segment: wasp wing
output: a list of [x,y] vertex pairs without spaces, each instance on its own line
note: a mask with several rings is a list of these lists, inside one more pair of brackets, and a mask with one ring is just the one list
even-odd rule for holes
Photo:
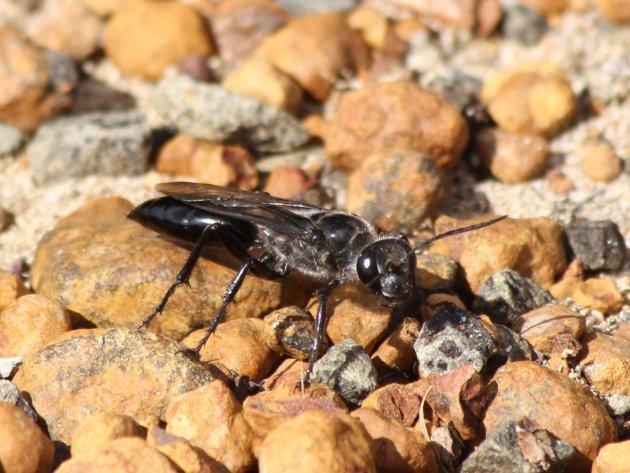
[[279,233],[300,238],[308,237],[315,226],[310,218],[314,214],[327,211],[315,206],[286,199],[277,198],[263,192],[250,192],[208,184],[181,182],[157,184],[156,190],[193,207],[221,216],[244,221],[258,225]]

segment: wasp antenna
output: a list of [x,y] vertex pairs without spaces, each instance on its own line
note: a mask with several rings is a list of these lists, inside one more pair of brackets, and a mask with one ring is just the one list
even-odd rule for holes
[[472,231],[491,225],[503,220],[509,216],[504,215],[482,222],[464,227],[457,228],[437,235],[426,240],[421,243],[413,248],[413,251],[416,252],[438,240],[455,235]]

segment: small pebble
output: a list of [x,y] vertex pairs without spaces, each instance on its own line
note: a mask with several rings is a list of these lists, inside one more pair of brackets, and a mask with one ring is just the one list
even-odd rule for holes
[[[520,274],[530,278],[536,283],[545,288],[550,287],[565,269],[567,264],[564,248],[564,237],[561,226],[553,220],[546,218],[514,219],[509,218],[482,229],[447,238],[437,241],[430,246],[430,252],[448,255],[456,260],[463,267],[465,276],[473,292],[477,292],[481,286],[495,272],[508,268],[516,271]],[[472,221],[459,221],[441,216],[436,222],[436,232],[443,232],[484,220],[479,218]]]
[[221,463],[230,471],[236,473],[244,473],[251,470],[255,463],[251,445],[252,437],[250,428],[243,416],[243,408],[227,385],[221,381],[216,380],[206,385],[182,395],[170,402],[166,409],[164,416],[167,424],[167,432],[184,438],[204,450],[207,454]]
[[368,156],[402,150],[412,150],[423,154],[434,160],[439,168],[452,168],[459,160],[468,143],[469,133],[465,120],[442,96],[411,82],[395,81],[369,85],[361,89],[345,93],[340,100],[334,117],[325,137],[325,147],[327,155],[334,166],[346,171],[351,171],[357,168]]
[[130,332],[122,329],[83,329],[69,332],[24,361],[13,380],[20,389],[29,393],[34,408],[45,421],[52,438],[69,444],[75,429],[91,414],[97,411],[111,412],[129,416],[145,427],[159,422],[168,403],[181,394],[210,382],[214,377],[200,365],[179,354],[182,346],[173,340],[143,330]]
[[347,199],[347,210],[373,223],[383,231],[409,233],[418,227],[419,223],[434,212],[446,197],[447,183],[444,175],[433,160],[416,151],[405,149],[375,153],[365,158],[358,168],[353,171],[348,180]]
[[548,471],[565,471],[572,461],[575,454],[575,449],[570,443],[560,440],[525,417],[523,420],[506,423],[486,438],[462,464],[461,473],[493,473],[500,464],[502,473],[542,473]]
[[591,271],[618,271],[622,266],[625,258],[626,248],[624,238],[617,225],[612,220],[594,221],[579,219],[565,227],[565,231],[570,249],[584,264],[584,269]]
[[465,365],[473,365],[477,372],[483,371],[489,358],[496,347],[496,342],[477,316],[470,312],[451,306],[443,309],[435,316],[424,323],[419,334],[414,346],[419,365],[419,370],[421,377],[426,377],[432,373],[445,373]]
[[547,356],[551,354],[557,339],[558,335],[569,333],[574,337],[579,339],[585,331],[585,319],[570,308],[564,305],[558,304],[551,304],[530,311],[516,318],[512,323],[512,328],[518,332],[537,351]]
[[608,145],[602,144],[589,144],[582,148],[580,152],[582,159],[582,168],[585,174],[594,181],[601,182],[610,182],[617,178],[621,173],[623,168],[623,162]]
[[125,74],[137,75],[148,80],[158,80],[168,66],[176,65],[186,57],[199,55],[210,56],[214,54],[213,44],[206,24],[202,16],[191,6],[175,1],[166,1],[157,3],[143,0],[128,3],[117,11],[108,21],[105,31],[105,52],[115,65]]
[[0,157],[10,154],[16,151],[19,147],[23,139],[23,135],[19,128],[6,124],[0,123]]
[[27,294],[10,303],[0,314],[0,357],[10,357],[17,356],[26,357],[32,355],[45,346],[58,336],[71,329],[71,317],[69,312],[55,300],[41,294]]
[[0,380],[0,402],[10,404],[18,407],[34,422],[38,422],[38,416],[29,403],[24,395],[15,384],[7,380]]
[[100,411],[93,414],[84,420],[73,432],[71,442],[72,457],[88,454],[102,448],[110,441],[118,438],[129,437],[144,437],[143,429],[131,417],[107,412]]
[[395,383],[387,384],[375,390],[362,402],[361,407],[374,409],[390,420],[407,427],[411,427],[415,426],[419,418],[419,412],[422,400],[428,393],[428,386],[420,381],[405,384]]
[[591,473],[625,473],[627,470],[630,463],[630,440],[626,440],[621,442],[607,444],[600,449],[594,462]]
[[527,181],[542,175],[549,162],[550,155],[549,146],[546,140],[537,136],[529,136],[511,133],[495,128],[486,128],[475,134],[475,142],[484,162],[494,177],[505,183],[512,184]]
[[546,291],[529,278],[521,276],[517,271],[507,269],[494,274],[478,289],[473,306],[475,311],[488,314],[493,322],[509,326],[513,323],[516,318],[532,310],[553,302],[553,297]]
[[439,470],[438,461],[430,443],[426,440],[422,436],[417,430],[408,428],[386,418],[376,410],[368,408],[360,408],[352,411],[351,416],[360,420],[373,440],[374,451],[379,453],[375,456],[377,470],[385,472],[415,473],[420,472],[431,472]]
[[372,361],[380,376],[384,374],[392,371],[396,373],[411,373],[416,359],[413,347],[420,330],[420,323],[418,320],[406,317],[403,321],[378,347],[372,355]]
[[450,257],[445,255],[432,253],[423,253],[417,255],[416,268],[416,283],[420,289],[431,291],[445,291],[451,289],[455,283],[458,272],[458,266],[456,261]]
[[299,360],[304,360],[309,358],[313,340],[315,336],[315,330],[313,317],[305,310],[296,306],[289,306],[272,312],[264,317],[263,336],[265,342],[270,349],[284,355],[288,355]]
[[502,22],[502,31],[505,37],[515,39],[526,45],[535,45],[549,29],[544,17],[533,9],[519,3],[514,3],[504,7],[504,14]]
[[117,111],[129,110],[135,108],[136,104],[134,97],[129,94],[113,88],[107,84],[91,77],[87,77],[77,83],[73,89],[72,102],[70,109],[71,114],[81,114],[94,112]]
[[630,21],[630,6],[625,1],[613,0],[596,0],[595,4],[598,12],[601,16],[610,21],[617,23],[626,23]]
[[576,360],[581,366],[585,378],[600,394],[608,396],[613,395],[630,396],[630,342],[619,336],[605,334],[598,332],[593,332],[586,335],[582,340],[586,348]]
[[45,184],[62,180],[71,177],[82,177],[94,174],[117,176],[138,174],[147,169],[149,154],[148,140],[149,130],[143,114],[137,111],[124,111],[122,112],[96,112],[88,114],[59,118],[42,125],[27,146],[26,151],[29,163],[33,171],[33,178],[37,184]]
[[297,198],[309,189],[315,184],[315,180],[298,167],[294,166],[281,166],[273,169],[269,175],[265,184],[263,191],[280,198],[293,199]]
[[20,408],[7,402],[0,402],[0,436],[2,443],[0,450],[0,463],[2,470],[8,473],[14,472],[27,473],[43,473],[52,471],[54,453],[55,449],[51,440],[45,435],[34,421]]
[[349,472],[376,473],[375,459],[372,447],[372,440],[359,420],[353,418],[346,414],[330,413],[317,410],[311,410],[283,423],[281,428],[276,429],[265,438],[261,446],[258,460],[260,473],[280,473],[291,472],[312,473],[324,471],[330,473],[345,473]]
[[595,310],[607,315],[613,314],[621,309],[625,301],[624,297],[617,288],[615,280],[610,277],[601,277],[599,278],[590,278],[575,285],[571,295],[574,302],[580,306]]
[[230,92],[217,85],[202,83],[181,75],[167,76],[157,85],[153,98],[153,107],[170,125],[177,128],[181,133],[212,142],[223,142],[237,139],[260,151],[276,152],[293,150],[304,144],[308,139],[308,135],[295,118],[283,111],[263,104],[253,98]]
[[325,100],[331,91],[334,83],[340,76],[342,70],[350,74],[359,72],[367,68],[369,60],[369,52],[360,35],[348,26],[344,15],[336,12],[325,12],[294,19],[283,28],[266,38],[254,54],[264,59],[297,82],[301,87],[318,100]]
[[558,373],[533,362],[523,361],[510,363],[499,369],[491,381],[496,384],[496,394],[490,403],[484,418],[484,424],[488,436],[491,436],[507,422],[519,421],[526,417],[561,440],[570,444],[579,452],[567,470],[576,473],[587,473],[601,446],[615,440],[617,434],[614,423],[601,403],[586,387],[580,385],[563,374]]
[[570,0],[521,0],[521,4],[522,3],[535,11],[537,11],[540,15],[547,16],[557,15],[561,13],[569,6]]
[[20,277],[17,275],[7,272],[0,271],[0,314],[6,307],[17,299],[29,293],[29,291]]
[[[199,353],[200,361],[213,363],[218,362],[239,375],[246,376],[256,383],[268,375],[279,361],[280,356],[266,345],[263,333],[265,324],[261,319],[253,318],[243,318],[227,321],[219,325],[216,330],[208,340]],[[196,347],[201,338],[206,333],[206,329],[198,329],[183,339],[181,343],[188,348]]]
[[332,346],[315,364],[313,368],[312,380],[329,386],[350,404],[357,405],[378,386],[378,376],[368,354],[352,340],[348,339]]

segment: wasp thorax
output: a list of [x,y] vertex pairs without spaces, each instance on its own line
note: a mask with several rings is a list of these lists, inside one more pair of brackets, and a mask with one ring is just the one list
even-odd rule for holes
[[376,241],[365,248],[357,260],[357,274],[361,282],[369,288],[376,294],[393,301],[407,299],[414,288],[415,284],[414,278],[415,254],[407,241],[403,239],[390,238]]

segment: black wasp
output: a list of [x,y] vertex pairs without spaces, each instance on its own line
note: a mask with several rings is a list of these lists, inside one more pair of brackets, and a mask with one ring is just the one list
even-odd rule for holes
[[347,283],[362,284],[394,306],[404,304],[417,294],[414,276],[416,264],[415,252],[437,239],[481,228],[502,220],[505,216],[440,234],[413,248],[403,234],[389,235],[378,234],[375,228],[363,219],[346,212],[326,209],[300,202],[272,197],[265,193],[241,191],[212,185],[183,182],[158,184],[155,189],[167,196],[145,202],[128,214],[130,218],[155,231],[180,241],[194,244],[188,259],[159,304],[137,327],[145,327],[162,311],[177,287],[187,282],[204,246],[219,243],[243,263],[227,289],[216,315],[194,351],[198,352],[221,321],[228,305],[234,298],[248,272],[267,277],[302,276],[322,285],[317,292],[319,306],[315,319],[316,335],[312,345],[309,363],[309,373],[318,356],[325,327],[326,299],[337,286]]

